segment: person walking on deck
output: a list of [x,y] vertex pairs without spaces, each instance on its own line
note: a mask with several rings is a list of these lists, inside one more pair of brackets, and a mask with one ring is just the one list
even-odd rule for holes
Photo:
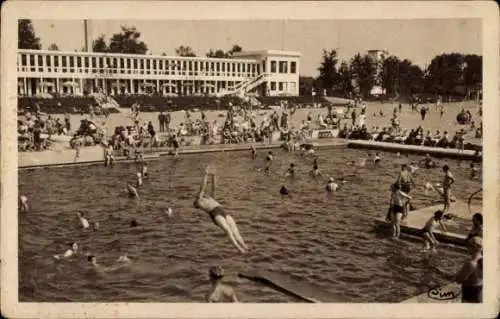
[[[216,182],[215,171],[210,165],[205,169],[205,173],[198,193],[193,203],[194,207],[202,210],[209,214],[214,224],[216,225],[224,231],[230,239],[233,244],[241,253],[245,253],[248,247],[244,242],[241,236],[237,226],[234,220],[214,198],[215,194],[215,184]],[[209,175],[212,175],[212,190],[211,195],[207,195],[205,191],[207,184]]]

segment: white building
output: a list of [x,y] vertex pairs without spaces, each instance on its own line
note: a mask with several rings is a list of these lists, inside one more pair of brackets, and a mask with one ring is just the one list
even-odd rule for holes
[[273,96],[284,95],[295,96],[299,95],[299,68],[300,53],[296,52],[273,50],[237,53],[231,58],[225,59],[198,57],[159,56],[106,53],[68,52],[20,49],[17,54],[18,92],[19,96],[34,96],[46,93],[53,93],[83,95],[83,92],[93,93],[101,89],[109,95],[126,94],[136,94],[157,92],[161,94],[195,95],[240,95],[251,92],[263,96]]

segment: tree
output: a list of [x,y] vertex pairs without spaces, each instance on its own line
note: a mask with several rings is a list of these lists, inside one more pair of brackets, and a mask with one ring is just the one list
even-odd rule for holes
[[299,89],[300,95],[311,95],[313,90],[314,90],[316,84],[316,80],[312,77],[308,76],[299,76]]
[[482,86],[482,56],[474,55],[466,55],[464,58],[465,63],[465,67],[463,71],[464,75],[465,86],[469,89],[467,90],[476,89]]
[[434,57],[426,71],[426,82],[425,84],[426,90],[438,94],[465,94],[465,80],[464,71],[466,67],[465,58],[462,54],[456,53],[448,53],[446,54],[442,54]]
[[41,48],[40,38],[36,37],[33,26],[31,20],[27,19],[19,19],[18,22],[18,49],[27,49],[40,50]]
[[342,61],[338,73],[339,73],[339,77],[338,82],[339,88],[344,94],[345,97],[349,96],[348,93],[353,91],[351,72],[350,72],[348,63],[346,61]]
[[111,37],[108,49],[108,52],[116,53],[135,54],[144,54],[148,51],[148,47],[144,42],[139,40],[141,33],[137,31],[135,27],[131,27],[121,26],[121,32],[115,34]]
[[337,54],[336,50],[332,50],[328,51],[323,49],[321,66],[317,69],[320,73],[318,77],[318,81],[320,86],[324,89],[331,89],[337,84],[338,80],[338,76],[336,68],[336,65],[338,61]]
[[367,55],[361,56],[358,52],[351,60],[350,69],[352,76],[355,81],[360,94],[364,97],[368,96],[375,83],[375,73],[376,69],[370,57]]
[[229,50],[227,54],[231,56],[238,52],[242,52],[242,47],[236,44],[234,45],[233,45],[232,49],[230,51]]
[[399,76],[400,74],[399,69],[399,65],[401,61],[395,56],[390,56],[383,61],[382,70],[381,74],[382,86],[385,91],[387,95],[391,96],[399,93]]
[[196,57],[196,55],[190,46],[184,46],[182,45],[175,50],[175,51],[178,56],[185,57]]
[[52,43],[48,48],[49,51],[59,51],[59,50],[58,46],[54,43]]
[[93,52],[98,52],[103,53],[108,52],[108,47],[103,34],[101,34],[97,39],[93,41],[92,45],[93,49]]
[[219,49],[218,48],[215,52],[213,49],[210,49],[209,52],[207,52],[206,56],[210,58],[227,58],[229,54],[224,52],[223,50]]

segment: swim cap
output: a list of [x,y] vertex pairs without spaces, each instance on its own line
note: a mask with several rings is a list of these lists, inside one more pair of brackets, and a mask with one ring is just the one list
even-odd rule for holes
[[137,172],[137,177],[141,178],[140,177],[143,175],[139,172]]
[[288,191],[286,187],[285,186],[282,186],[281,190],[280,188],[280,194],[283,195],[288,195]]
[[224,277],[224,271],[222,267],[220,266],[214,266],[209,270],[209,274],[211,278],[218,279]]
[[332,177],[330,177],[329,180],[329,182],[334,182],[334,178]]

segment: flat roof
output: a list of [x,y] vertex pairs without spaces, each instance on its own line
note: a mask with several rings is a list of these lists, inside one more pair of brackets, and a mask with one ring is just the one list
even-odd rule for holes
[[237,52],[233,55],[237,57],[242,56],[284,56],[297,57],[301,57],[301,53],[297,51],[293,51],[273,50],[258,50],[254,51],[247,51]]
[[19,53],[38,54],[62,55],[83,56],[88,56],[117,57],[130,58],[153,59],[165,59],[188,60],[200,60],[216,62],[232,62],[253,63],[257,63],[257,59],[243,59],[243,55],[241,59],[229,58],[211,58],[203,56],[190,57],[172,56],[155,55],[145,54],[135,54],[113,53],[109,52],[103,53],[98,52],[76,51],[62,51],[40,50],[22,49],[18,49],[17,52]]

